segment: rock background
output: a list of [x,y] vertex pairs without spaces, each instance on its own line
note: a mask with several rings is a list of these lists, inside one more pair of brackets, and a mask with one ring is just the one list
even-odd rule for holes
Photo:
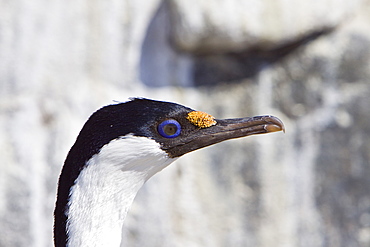
[[17,246],[40,247],[52,245],[52,219],[57,179],[66,155],[84,122],[95,109],[114,101],[124,101],[134,95],[176,102],[207,112],[219,118],[274,114],[285,122],[287,130],[285,135],[278,133],[226,142],[185,156],[151,179],[139,193],[125,223],[122,246],[215,246],[306,246],[361,247],[370,246],[370,110],[370,4],[369,0],[347,1],[259,1],[247,0],[217,1],[152,0],[148,1],[100,0],[59,1],[55,0],[12,1],[0,0],[0,155],[0,246],[9,247]]

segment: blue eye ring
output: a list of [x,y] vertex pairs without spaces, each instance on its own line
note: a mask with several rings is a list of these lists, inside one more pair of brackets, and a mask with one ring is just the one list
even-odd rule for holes
[[172,119],[167,119],[169,120],[165,120],[158,125],[158,133],[162,136],[166,138],[174,138],[180,135],[181,131],[181,126],[176,120]]

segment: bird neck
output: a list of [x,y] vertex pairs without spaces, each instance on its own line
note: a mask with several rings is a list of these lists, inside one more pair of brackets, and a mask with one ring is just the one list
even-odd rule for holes
[[103,147],[98,154],[94,155],[86,164],[78,176],[70,190],[69,198],[66,212],[67,220],[66,225],[67,239],[67,246],[87,246],[91,247],[96,246],[108,246],[112,247],[120,245],[123,222],[130,207],[138,191],[147,180],[156,173],[174,161],[174,159],[168,157],[166,153],[160,149],[159,144],[153,140],[143,137],[128,136],[123,138],[112,141]]

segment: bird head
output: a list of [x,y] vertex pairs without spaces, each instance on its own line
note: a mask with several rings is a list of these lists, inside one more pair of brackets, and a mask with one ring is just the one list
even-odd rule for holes
[[230,119],[216,119],[210,115],[175,103],[158,101],[141,98],[135,98],[130,101],[123,103],[105,106],[93,114],[82,129],[76,143],[82,142],[89,142],[89,145],[80,145],[86,147],[90,147],[91,151],[83,153],[90,153],[86,159],[91,157],[91,154],[95,153],[104,145],[115,139],[130,134],[134,136],[146,137],[154,140],[159,143],[161,148],[172,158],[179,157],[189,152],[227,140],[242,137],[279,131],[285,131],[282,121],[276,117],[270,115]]

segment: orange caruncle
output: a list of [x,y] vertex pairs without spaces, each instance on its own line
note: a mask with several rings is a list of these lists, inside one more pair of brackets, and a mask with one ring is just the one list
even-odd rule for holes
[[207,128],[216,124],[217,122],[215,121],[213,116],[204,112],[198,111],[193,111],[189,113],[188,114],[187,119],[193,124],[198,127],[201,128]]

